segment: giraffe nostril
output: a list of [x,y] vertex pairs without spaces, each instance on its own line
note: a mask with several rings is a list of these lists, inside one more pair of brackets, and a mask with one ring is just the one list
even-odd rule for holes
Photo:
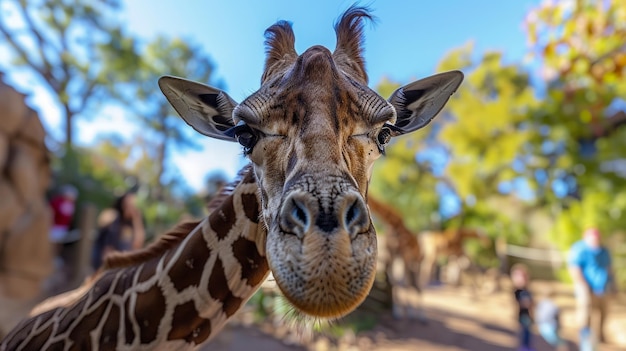
[[308,230],[311,220],[311,214],[309,209],[307,206],[307,198],[301,194],[294,194],[287,199],[286,199],[282,207],[280,217],[280,225],[284,232],[294,234],[301,236]]
[[356,235],[362,232],[368,228],[369,224],[369,217],[365,207],[364,202],[360,198],[356,197],[345,212],[344,221],[347,231],[352,235]]
[[296,218],[302,223],[306,225],[308,223],[308,219],[307,215],[305,211],[299,203],[294,199],[292,201],[292,213],[291,213],[294,218]]
[[359,215],[361,210],[360,209],[357,204],[358,199],[357,201],[356,199],[351,205],[346,213],[346,222],[348,225],[353,222],[354,219]]

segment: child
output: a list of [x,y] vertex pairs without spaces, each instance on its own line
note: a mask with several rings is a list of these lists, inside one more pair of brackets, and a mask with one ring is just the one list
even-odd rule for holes
[[531,343],[531,328],[533,320],[532,317],[532,313],[533,303],[532,296],[528,288],[529,280],[529,275],[526,266],[522,264],[515,264],[511,269],[511,278],[514,289],[514,294],[518,307],[518,319],[520,326],[520,330],[519,351],[528,351],[532,350]]
[[565,342],[560,336],[560,321],[559,323],[560,312],[559,308],[553,300],[556,293],[553,288],[548,288],[545,292],[545,298],[538,303],[535,312],[535,319],[539,332],[546,342],[552,346],[554,346],[556,351],[567,351],[567,346]]

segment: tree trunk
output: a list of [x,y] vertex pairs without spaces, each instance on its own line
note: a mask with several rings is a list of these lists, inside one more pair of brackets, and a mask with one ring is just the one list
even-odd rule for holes
[[154,198],[158,201],[163,201],[164,199],[162,180],[162,177],[165,170],[165,165],[167,148],[167,144],[169,141],[169,136],[165,134],[162,143],[158,146],[157,151],[156,180],[155,178]]
[[65,128],[65,132],[66,136],[65,141],[65,154],[67,155],[72,153],[73,149],[73,125],[72,127],[73,120],[73,116],[72,112],[67,104],[64,104],[65,116],[65,122],[66,120]]

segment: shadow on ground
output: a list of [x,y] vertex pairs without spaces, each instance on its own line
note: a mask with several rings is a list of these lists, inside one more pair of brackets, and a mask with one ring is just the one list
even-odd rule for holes
[[310,350],[306,347],[297,345],[288,345],[271,335],[264,333],[254,326],[247,327],[242,325],[228,326],[214,339],[200,349],[202,351],[239,351],[243,350],[248,351],[305,351]]
[[[479,296],[469,290],[444,286],[426,289],[423,300],[429,321],[426,325],[416,321],[393,319],[388,312],[377,316],[377,324],[373,329],[355,336],[347,343],[332,341],[320,334],[313,341],[304,345],[288,345],[272,333],[273,328],[269,325],[263,325],[259,328],[231,325],[211,343],[200,350],[210,350],[227,351],[233,350],[284,351],[314,350],[319,351],[339,350],[362,351],[411,351],[415,350],[438,351],[489,351],[516,350],[517,340],[517,324],[515,316],[516,310],[511,294],[506,292]],[[616,301],[612,308],[608,325],[613,343],[601,345],[598,351],[611,351],[626,350],[624,336],[626,329],[626,305],[622,302]],[[570,350],[577,350],[573,342],[576,335],[576,330],[573,324],[573,297],[569,287],[558,285],[563,292],[556,300],[563,310],[564,337],[570,342]],[[547,351],[552,350],[536,332],[533,338],[535,351]],[[541,291],[547,283],[537,282],[531,288]]]

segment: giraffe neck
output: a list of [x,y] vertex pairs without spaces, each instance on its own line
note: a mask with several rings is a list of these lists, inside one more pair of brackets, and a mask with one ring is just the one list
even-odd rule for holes
[[[108,262],[110,267],[101,273],[84,294],[70,304],[49,305],[48,310],[26,320],[13,330],[0,345],[0,350],[56,349],[60,346],[82,349],[150,350],[155,349],[192,349],[218,332],[232,315],[250,298],[267,276],[269,269],[265,256],[265,227],[259,223],[259,207],[258,188],[249,169],[229,196],[223,198],[220,206],[170,248],[151,258],[149,248],[142,253],[124,256]],[[132,262],[139,257],[143,262]]]
[[368,199],[368,205],[373,214],[377,215],[379,219],[389,224],[392,229],[388,232],[394,236],[394,251],[400,251],[404,255],[411,256],[406,258],[409,260],[413,260],[421,258],[421,252],[419,243],[416,237],[410,229],[406,226],[402,217],[395,209],[371,196]]

